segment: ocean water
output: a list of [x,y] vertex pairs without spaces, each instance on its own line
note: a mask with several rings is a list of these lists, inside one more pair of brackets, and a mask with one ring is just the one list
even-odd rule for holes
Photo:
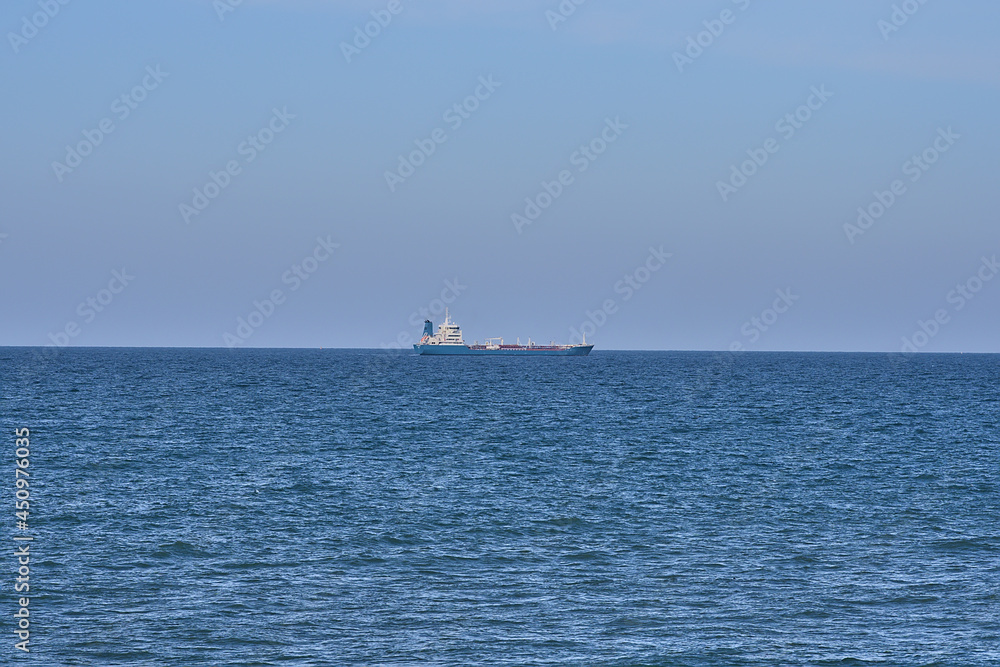
[[[13,536],[31,534],[30,655],[14,649],[16,558],[0,557],[0,664],[75,665],[1000,665],[1000,355],[750,354],[597,352],[586,358],[431,358],[382,350],[0,349],[1,503],[7,554],[13,554]],[[27,532],[15,527],[15,428],[30,428],[30,517]]]

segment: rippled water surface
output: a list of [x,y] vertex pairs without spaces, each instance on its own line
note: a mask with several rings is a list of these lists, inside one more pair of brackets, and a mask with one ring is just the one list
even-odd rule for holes
[[1000,356],[977,355],[766,354],[596,352],[585,358],[422,357],[386,351],[67,349],[0,348],[0,420],[8,472],[0,476],[4,533],[14,537],[14,428],[31,428],[31,656],[13,650],[14,558],[0,558],[1,664],[54,665],[999,665],[1000,654]]

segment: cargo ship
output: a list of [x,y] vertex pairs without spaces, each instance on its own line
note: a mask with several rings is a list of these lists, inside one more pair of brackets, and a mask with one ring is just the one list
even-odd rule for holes
[[438,328],[437,334],[433,330],[433,323],[429,320],[425,320],[423,334],[419,342],[413,346],[417,353],[423,355],[469,355],[552,356],[587,356],[594,346],[586,343],[585,336],[581,344],[560,344],[538,345],[529,339],[528,345],[514,344],[505,344],[502,338],[492,338],[483,343],[477,341],[470,345],[464,342],[460,327],[451,320],[447,310],[445,320]]

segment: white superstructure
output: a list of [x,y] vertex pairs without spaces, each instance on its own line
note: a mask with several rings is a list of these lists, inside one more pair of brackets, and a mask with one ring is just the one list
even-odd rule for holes
[[446,308],[446,316],[444,322],[439,325],[436,335],[430,336],[425,335],[421,340],[419,344],[426,345],[452,345],[463,346],[465,345],[460,327],[450,320],[450,316]]

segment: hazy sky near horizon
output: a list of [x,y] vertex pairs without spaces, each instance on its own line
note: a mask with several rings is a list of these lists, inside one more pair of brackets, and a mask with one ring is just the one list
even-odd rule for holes
[[1000,235],[995,198],[1000,189],[1000,40],[1000,5],[984,0],[700,1],[504,0],[153,0],[101,3],[10,0],[0,10],[4,131],[0,167],[0,345],[371,347],[415,341],[428,314],[437,324],[445,300],[469,340],[496,337],[566,341],[583,331],[599,349],[901,350],[905,340],[920,351],[1000,351]]

